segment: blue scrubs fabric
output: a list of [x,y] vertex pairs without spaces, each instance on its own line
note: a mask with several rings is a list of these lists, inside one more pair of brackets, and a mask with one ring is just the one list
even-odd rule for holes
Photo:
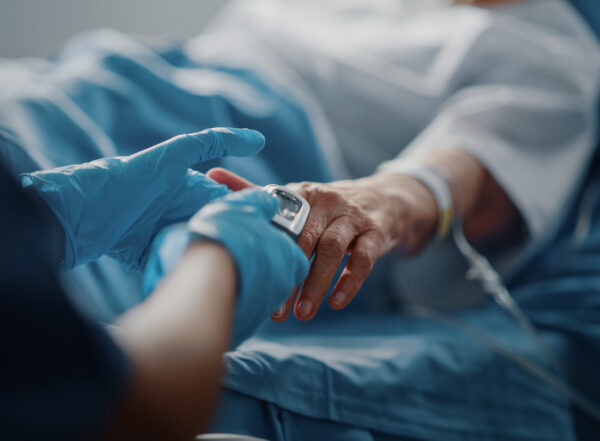
[[[110,30],[100,30],[75,38],[52,60],[0,61],[0,157],[14,174],[85,162],[101,157],[129,154],[183,133],[191,133],[218,126],[249,128],[261,131],[266,136],[266,148],[257,156],[245,158],[228,158],[204,163],[197,170],[204,171],[215,166],[223,166],[242,175],[258,184],[283,183],[304,180],[326,181],[333,179],[306,114],[287,92],[273,89],[253,73],[246,70],[196,64],[190,61],[179,46],[153,42],[147,44]],[[76,293],[75,300],[97,318],[107,321],[140,301],[141,282],[137,274],[128,274],[115,262],[104,257],[98,262],[75,269],[64,281],[70,293]]]
[[119,348],[100,327],[89,322],[78,313],[62,291],[54,274],[52,262],[52,251],[56,244],[51,241],[52,234],[36,206],[10,177],[5,168],[0,163],[0,202],[2,209],[0,220],[0,242],[2,246],[0,257],[0,309],[2,316],[0,323],[0,345],[3,360],[0,364],[0,432],[2,440],[50,440],[63,441],[87,439],[97,436],[110,417],[110,413],[117,405],[130,376],[129,362]]

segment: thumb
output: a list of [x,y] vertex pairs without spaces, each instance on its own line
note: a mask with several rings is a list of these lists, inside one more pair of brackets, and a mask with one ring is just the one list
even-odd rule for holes
[[197,163],[229,155],[236,156],[244,156],[258,153],[264,147],[265,139],[261,133],[253,130],[245,129],[221,128],[213,128],[196,133],[177,136],[173,138],[132,156],[145,156],[155,164],[160,164],[168,169],[175,168],[190,168]]

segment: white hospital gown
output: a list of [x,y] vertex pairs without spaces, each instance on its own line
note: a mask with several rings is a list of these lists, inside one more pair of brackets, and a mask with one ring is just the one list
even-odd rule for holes
[[[488,257],[507,279],[537,249],[552,237],[580,184],[595,147],[600,54],[596,40],[570,5],[562,0],[533,0],[491,8],[450,5],[443,1],[407,0],[243,0],[232,3],[212,30],[190,42],[187,49],[192,58],[251,68],[294,95],[304,104],[340,178],[366,176],[382,165],[393,168],[395,156],[459,146],[473,154],[485,165],[515,203],[524,220],[528,236],[520,242],[488,250]],[[396,282],[404,300],[444,308],[470,305],[483,299],[481,289],[463,278],[466,266],[450,241],[429,247],[418,259],[402,260]]]

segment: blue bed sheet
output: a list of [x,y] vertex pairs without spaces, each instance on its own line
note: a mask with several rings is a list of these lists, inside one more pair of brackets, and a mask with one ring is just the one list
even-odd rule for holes
[[[307,325],[292,322],[285,326],[270,325],[259,337],[249,341],[227,357],[227,375],[225,383],[231,390],[271,403],[294,414],[337,423],[362,429],[365,433],[376,432],[403,439],[442,440],[574,440],[569,404],[563,397],[531,377],[529,373],[502,356],[461,326],[436,319],[393,315],[345,314],[338,318]],[[453,318],[481,331],[521,354],[544,364],[544,358],[536,346],[501,310],[492,307]],[[215,425],[220,430],[231,429],[231,423],[226,416]],[[300,432],[280,439],[291,440],[308,439]]]
[[[275,440],[327,439],[332,440],[573,440],[578,435],[569,401],[491,348],[473,329],[544,365],[548,364],[538,347],[499,309],[490,303],[482,308],[453,316],[448,320],[392,314],[369,314],[358,309],[305,324],[291,320],[282,325],[267,324],[256,337],[227,355],[226,391],[213,428],[262,435]],[[226,166],[261,184],[300,180],[328,180],[332,177],[304,111],[283,91],[273,89],[252,72],[192,64],[178,47],[148,45],[109,30],[89,34],[70,43],[53,61],[3,62],[0,66],[0,157],[15,173],[86,161],[102,156],[129,153],[175,135],[215,126],[235,126],[259,129],[268,137],[265,152],[255,158],[229,160],[209,164]],[[560,239],[532,264],[510,288],[569,367],[566,376],[598,400],[600,389],[592,367],[599,359],[600,323],[600,278],[596,275],[600,260],[600,207],[592,229],[581,246],[570,253],[566,263],[561,259],[574,227],[574,216],[566,222]],[[139,279],[107,260],[85,268],[65,279],[76,296],[98,315],[107,318],[140,301]]]

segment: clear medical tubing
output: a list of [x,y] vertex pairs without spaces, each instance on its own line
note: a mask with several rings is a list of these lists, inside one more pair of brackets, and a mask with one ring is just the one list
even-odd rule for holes
[[486,258],[475,250],[466,239],[462,227],[462,222],[455,221],[453,227],[453,234],[455,242],[462,255],[465,257],[470,267],[466,274],[467,279],[479,281],[487,293],[522,326],[544,352],[548,359],[559,369],[563,367],[559,359],[544,341],[534,325],[518,305],[508,291],[503,282],[500,276]]
[[[466,275],[469,280],[478,280],[482,285],[484,289],[504,310],[510,314],[541,348],[548,358],[558,369],[562,370],[562,364],[557,356],[544,341],[535,326],[518,305],[505,286],[500,276],[485,257],[476,251],[465,238],[461,220],[457,219],[453,225],[453,237],[461,253],[466,259],[470,267]],[[430,310],[421,309],[416,311],[418,314],[436,318],[461,329],[484,343],[501,355],[517,364],[537,378],[568,398],[591,418],[600,423],[600,407],[580,393],[572,388],[561,379],[545,368],[524,356],[499,343],[481,331],[449,317]],[[591,198],[584,197],[578,225],[575,230],[574,241],[580,241],[582,231],[589,230],[590,202]],[[597,198],[600,193],[598,188],[594,188],[593,200]]]

